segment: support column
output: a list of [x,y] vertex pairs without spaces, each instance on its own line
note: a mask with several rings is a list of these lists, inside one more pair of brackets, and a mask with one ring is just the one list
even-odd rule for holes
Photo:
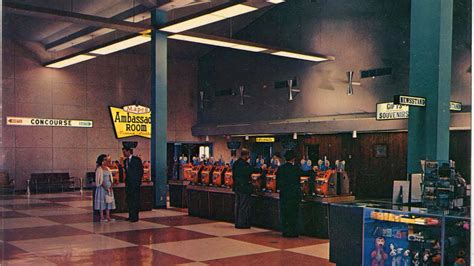
[[167,92],[167,35],[155,30],[157,26],[166,22],[166,13],[157,9],[155,11],[151,11],[153,28],[152,33],[151,51],[152,57],[151,61],[152,87],[152,97],[151,101],[152,119],[151,157],[151,164],[152,176],[154,184],[154,208],[166,208],[167,182]]
[[449,160],[449,135],[450,115],[449,104],[451,97],[451,68],[453,0],[411,0],[410,62],[409,83],[409,95],[426,97],[426,108],[410,107],[410,114],[408,128],[408,154],[407,159],[408,173],[421,172],[420,159],[439,160]]

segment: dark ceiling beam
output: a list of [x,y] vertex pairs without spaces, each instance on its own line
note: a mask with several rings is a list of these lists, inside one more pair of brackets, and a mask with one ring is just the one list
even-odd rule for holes
[[20,4],[3,1],[3,10],[10,13],[27,16],[42,18],[52,20],[84,25],[87,26],[92,26],[102,28],[108,28],[127,32],[138,33],[150,29],[150,26],[143,23],[134,23],[112,19],[89,15],[54,9]]
[[[99,27],[90,26],[83,29],[52,42],[45,45],[45,50],[50,50],[69,42],[73,41],[76,39],[86,35],[91,34],[100,29]],[[122,21],[132,16],[149,11],[149,9],[142,5],[140,5],[130,9],[122,12],[110,18],[116,20]]]

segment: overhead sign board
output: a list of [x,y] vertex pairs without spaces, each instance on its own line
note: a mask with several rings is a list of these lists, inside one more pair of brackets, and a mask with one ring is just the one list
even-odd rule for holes
[[271,143],[275,142],[275,137],[256,137],[256,142],[261,143]]
[[76,127],[89,128],[93,127],[93,121],[89,120],[77,120],[65,119],[43,118],[19,117],[8,116],[6,119],[7,125],[20,126],[31,126],[54,127]]
[[403,95],[395,95],[394,98],[394,103],[397,104],[404,105],[421,107],[425,107],[426,105],[426,98],[422,97],[411,96]]
[[403,105],[394,104],[393,102],[389,102],[385,103],[378,103],[377,105],[376,120],[393,120],[404,119],[408,119],[409,115],[409,106]]
[[461,102],[457,102],[451,101],[450,104],[450,111],[461,111],[462,109],[462,104]]
[[129,105],[121,108],[115,107],[109,107],[110,109],[111,116],[117,138],[124,138],[128,137],[137,136],[147,138],[151,138],[151,111],[149,107],[138,105]]

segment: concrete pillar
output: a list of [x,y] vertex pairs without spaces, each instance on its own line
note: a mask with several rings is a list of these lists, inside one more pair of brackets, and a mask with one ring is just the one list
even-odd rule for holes
[[449,104],[451,96],[451,68],[453,0],[411,0],[411,7],[410,67],[409,78],[409,95],[426,97],[426,107],[410,107],[410,113],[408,131],[408,154],[407,159],[408,173],[421,172],[420,159],[439,160],[449,160],[449,135],[450,115]]

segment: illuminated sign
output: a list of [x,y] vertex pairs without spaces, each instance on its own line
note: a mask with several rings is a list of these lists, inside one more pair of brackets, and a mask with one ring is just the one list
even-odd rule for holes
[[397,104],[404,105],[421,107],[425,107],[426,105],[426,98],[422,97],[410,96],[401,95],[398,95],[394,96],[394,103]]
[[450,111],[461,111],[462,109],[462,104],[461,102],[457,102],[451,101],[450,104]]
[[117,138],[124,138],[128,137],[137,136],[148,138],[151,138],[151,112],[150,108],[144,106],[136,105],[129,105],[122,108],[113,107],[109,107],[110,109],[111,116]]
[[81,120],[59,119],[40,118],[22,117],[6,117],[7,125],[20,126],[32,126],[55,127],[78,127],[89,128],[93,127],[93,121],[87,120]]
[[256,137],[256,142],[263,143],[271,143],[275,142],[275,137]]
[[376,120],[393,120],[404,119],[408,119],[409,115],[409,106],[403,105],[394,104],[393,102],[390,102],[386,103],[381,103],[377,104]]

